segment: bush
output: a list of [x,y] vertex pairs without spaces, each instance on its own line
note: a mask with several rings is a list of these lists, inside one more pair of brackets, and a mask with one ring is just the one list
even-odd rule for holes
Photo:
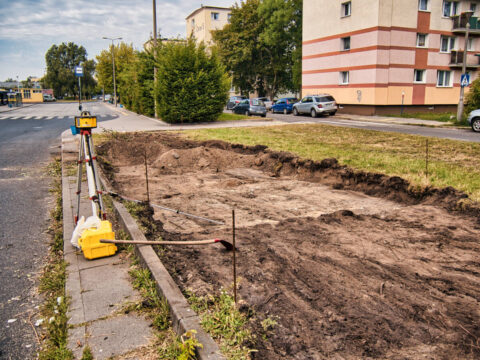
[[468,113],[476,109],[480,109],[480,78],[476,78],[471,84],[469,88],[469,92],[466,94],[465,99],[465,114],[468,115]]
[[159,116],[168,123],[187,123],[209,121],[215,121],[222,112],[228,98],[229,80],[224,68],[215,52],[209,54],[203,44],[197,46],[191,38],[185,43],[174,43],[163,45],[159,48],[157,60],[158,73],[157,84],[155,91]]

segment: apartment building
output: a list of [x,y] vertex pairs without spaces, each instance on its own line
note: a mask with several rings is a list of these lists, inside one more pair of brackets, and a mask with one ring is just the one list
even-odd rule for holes
[[397,112],[401,109],[415,110],[454,111],[459,99],[461,77],[467,27],[467,22],[470,26],[467,47],[467,70],[472,80],[476,78],[479,66],[480,34],[480,22],[477,16],[480,9],[480,1],[406,0],[308,0],[303,3],[303,24],[302,95],[328,93],[333,95],[346,111],[364,114],[383,114]]
[[197,43],[204,42],[206,46],[211,46],[213,43],[211,31],[221,29],[229,22],[231,12],[231,8],[227,8],[208,6],[203,6],[203,5],[191,13],[186,19],[186,31],[187,37],[193,35]]

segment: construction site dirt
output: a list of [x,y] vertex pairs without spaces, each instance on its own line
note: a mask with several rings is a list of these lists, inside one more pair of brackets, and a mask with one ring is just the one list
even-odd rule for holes
[[[145,230],[150,240],[202,240],[216,238],[230,240],[232,236],[232,208],[236,215],[236,228],[238,291],[240,309],[252,316],[251,327],[257,337],[251,357],[257,359],[477,359],[480,355],[480,219],[474,205],[468,209],[458,210],[458,202],[467,196],[453,189],[414,189],[402,178],[355,171],[331,159],[316,162],[287,153],[274,152],[263,146],[249,147],[217,141],[195,142],[174,134],[160,132],[113,136],[97,148],[101,164],[115,191],[125,196],[142,200],[146,200],[145,157],[148,165],[149,195],[151,202],[223,222],[221,225],[156,209],[150,214],[157,227]],[[198,295],[213,294],[232,287],[232,254],[218,244],[205,246],[165,247],[160,256],[181,289],[188,289]],[[270,318],[276,325],[266,329],[260,322]]]

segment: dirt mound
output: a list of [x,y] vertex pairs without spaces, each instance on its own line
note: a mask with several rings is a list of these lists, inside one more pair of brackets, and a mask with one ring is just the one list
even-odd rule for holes
[[[239,287],[242,309],[252,315],[251,325],[258,337],[252,357],[259,359],[324,359],[341,358],[412,359],[425,358],[448,359],[472,359],[480,357],[480,268],[479,253],[480,223],[468,211],[451,211],[465,195],[453,189],[414,189],[402,178],[355,171],[339,164],[334,158],[317,162],[300,158],[288,153],[271,151],[263,146],[251,147],[215,141],[197,143],[166,134],[137,134],[123,144],[121,139],[112,140],[99,150],[118,191],[129,197],[143,199],[145,194],[143,161],[130,160],[144,144],[152,142],[147,163],[151,169],[150,196],[152,202],[224,222],[220,225],[157,210],[142,212],[142,216],[154,225],[145,224],[152,239],[160,236],[167,240],[201,240],[215,237],[231,239],[231,208],[236,209]],[[201,294],[216,292],[222,287],[227,288],[232,284],[231,255],[219,245],[202,247],[179,247],[160,251],[162,259],[180,287]],[[273,328],[265,329],[261,322],[267,319],[277,323]]]

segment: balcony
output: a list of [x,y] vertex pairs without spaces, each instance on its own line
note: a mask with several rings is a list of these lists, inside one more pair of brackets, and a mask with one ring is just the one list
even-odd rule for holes
[[480,22],[478,17],[469,16],[472,13],[463,13],[459,15],[452,16],[453,23],[452,32],[459,34],[466,32],[466,27],[467,21],[470,25],[469,34],[480,34]]
[[[462,68],[463,62],[464,51],[451,51],[451,56],[450,60],[449,67],[454,68]],[[467,57],[467,63],[466,68],[469,69],[478,69],[480,66],[480,58],[479,56],[475,56],[475,63],[470,62],[469,64],[468,59],[468,55]]]

